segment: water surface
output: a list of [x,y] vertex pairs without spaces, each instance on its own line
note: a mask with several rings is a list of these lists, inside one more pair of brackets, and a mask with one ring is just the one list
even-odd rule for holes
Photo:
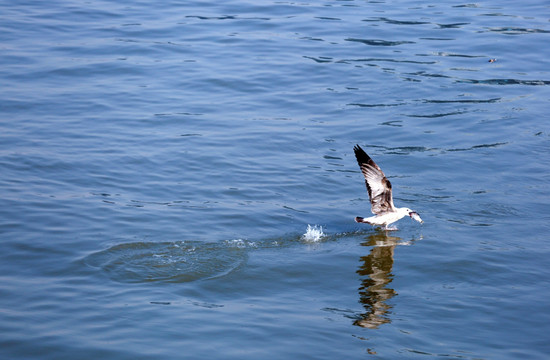
[[[456,1],[442,3],[345,1],[290,2],[282,1],[168,2],[161,5],[134,1],[0,2],[0,245],[0,353],[2,358],[51,359],[203,359],[373,358],[378,359],[542,359],[550,352],[547,334],[550,330],[548,246],[550,203],[549,131],[547,117],[550,95],[549,6],[540,1],[467,3]],[[421,226],[405,218],[396,224],[400,230],[387,233],[354,223],[354,216],[369,216],[368,196],[352,150],[358,143],[377,161],[393,184],[395,204],[417,210],[426,222]],[[304,236],[309,225],[323,228],[323,236]]]

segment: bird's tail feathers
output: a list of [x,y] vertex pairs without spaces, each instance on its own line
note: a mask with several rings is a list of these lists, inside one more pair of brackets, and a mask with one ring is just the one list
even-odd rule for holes
[[369,224],[371,223],[364,218],[362,217],[356,217],[355,220],[356,222],[361,223],[365,223]]

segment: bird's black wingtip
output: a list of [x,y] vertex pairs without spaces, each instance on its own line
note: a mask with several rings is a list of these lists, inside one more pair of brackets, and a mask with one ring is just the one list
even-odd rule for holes
[[354,151],[356,158],[360,163],[363,162],[370,162],[368,161],[372,159],[370,157],[357,143],[354,147]]

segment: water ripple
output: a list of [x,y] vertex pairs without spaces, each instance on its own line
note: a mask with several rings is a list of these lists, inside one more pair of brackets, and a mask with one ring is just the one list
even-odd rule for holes
[[465,22],[463,23],[459,23],[441,24],[436,24],[442,29],[459,28],[460,28],[465,25],[469,25],[470,23]]
[[421,101],[424,103],[433,103],[437,104],[442,103],[494,103],[498,102],[502,100],[502,98],[492,98],[490,99],[469,99],[451,100],[425,99]]
[[380,18],[376,18],[367,20],[362,20],[367,22],[376,21],[381,21],[389,24],[396,25],[419,25],[430,24],[430,22],[420,21],[418,21],[396,20],[384,17],[378,17]]
[[397,46],[405,44],[413,44],[416,42],[410,41],[391,41],[375,39],[364,39],[352,38],[348,38],[344,41],[357,42],[372,46]]
[[466,79],[456,80],[456,83],[469,83],[476,84],[499,85],[526,85],[533,86],[550,85],[550,81],[544,80],[530,80],[508,79],[490,79],[482,80]]
[[366,58],[362,59],[349,59],[341,60],[341,62],[386,62],[401,63],[410,64],[431,65],[436,64],[436,61],[425,61],[411,60],[407,60],[391,58]]
[[353,106],[370,108],[381,107],[393,107],[398,106],[407,105],[407,103],[403,103],[385,104],[374,104],[356,103],[349,103],[348,106]]
[[468,151],[483,148],[492,148],[501,146],[509,144],[506,142],[499,142],[497,143],[476,145],[465,148],[454,148],[448,149],[445,151],[451,152],[464,151]]
[[403,155],[418,152],[436,152],[441,153],[452,152],[471,151],[479,149],[499,147],[510,144],[507,142],[495,142],[497,143],[481,144],[473,145],[468,147],[456,148],[443,148],[435,147],[413,146],[408,146],[392,147],[377,145],[365,145],[368,147],[382,149],[387,153],[395,154],[399,154]]
[[489,28],[488,27],[487,32],[493,32],[502,33],[508,35],[520,35],[527,34],[540,33],[547,34],[545,33],[550,33],[550,31],[541,29],[526,28],[514,27],[497,27],[495,28]]
[[241,247],[229,246],[224,244],[189,241],[177,241],[175,242],[137,242],[120,244],[89,255],[82,261],[89,266],[100,269],[108,275],[113,281],[124,283],[165,282],[176,283],[189,282],[204,279],[213,278],[225,275],[237,268],[246,260],[247,254]]
[[425,115],[421,115],[415,114],[407,115],[408,117],[419,118],[436,118],[464,114],[469,112],[467,111],[454,111],[452,112],[442,113],[438,113]]

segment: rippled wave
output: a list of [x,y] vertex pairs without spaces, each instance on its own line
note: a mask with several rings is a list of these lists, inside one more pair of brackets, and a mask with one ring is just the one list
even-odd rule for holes
[[227,246],[223,244],[188,241],[179,241],[175,242],[140,242],[120,244],[87,256],[83,261],[86,265],[102,270],[114,281],[126,283],[167,282],[179,283],[219,277],[227,274],[239,267],[246,259],[246,252],[239,246]]
[[[548,292],[541,288],[548,277],[544,247],[548,230],[548,106],[550,94],[548,5],[541,1],[464,3],[403,1],[175,1],[159,3],[143,1],[0,1],[2,50],[0,54],[0,239],[2,345],[0,359],[75,358],[75,354],[110,359],[212,357],[212,349],[223,349],[224,358],[358,358],[368,353],[388,360],[416,354],[470,358],[543,358],[548,353],[539,339],[548,324],[533,314],[544,314]],[[354,222],[353,217],[370,206],[352,150],[355,143],[366,144],[394,184],[396,203],[414,207],[429,220],[421,229],[404,220],[398,233],[384,235]],[[487,334],[482,341],[471,341],[474,332]],[[307,230],[306,224],[322,224],[323,230]],[[258,346],[258,339],[273,339]]]
[[376,39],[365,39],[351,38],[347,38],[346,41],[363,43],[364,44],[374,46],[397,46],[405,44],[413,44],[416,42],[410,41],[392,41]]
[[550,85],[550,81],[544,80],[529,80],[507,79],[488,79],[484,80],[464,79],[456,80],[457,83],[469,83],[476,84],[499,85],[524,85],[533,86]]
[[544,34],[550,33],[550,31],[548,30],[532,28],[510,27],[496,27],[494,28],[488,28],[488,30],[486,31],[493,32],[502,33],[508,35],[516,35],[529,34],[533,34],[537,33]]

